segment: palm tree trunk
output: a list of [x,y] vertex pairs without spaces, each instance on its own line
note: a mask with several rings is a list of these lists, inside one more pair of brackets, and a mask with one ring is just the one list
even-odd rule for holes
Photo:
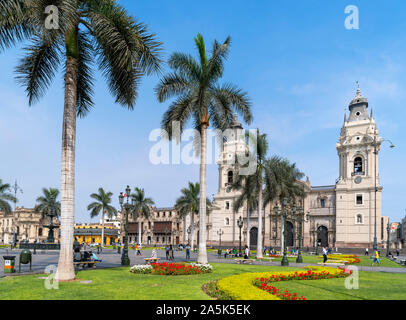
[[65,86],[64,109],[63,121],[62,142],[61,182],[61,247],[56,275],[56,279],[64,281],[75,279],[73,260],[73,244],[74,228],[75,206],[74,200],[75,196],[75,151],[76,129],[76,113],[77,91],[77,69],[78,65],[77,60],[71,56],[68,56],[66,62]]
[[262,212],[263,208],[262,197],[262,169],[260,169],[259,184],[258,208],[258,234],[257,253],[257,259],[261,259],[263,258],[262,247],[263,236],[262,229],[263,222],[262,218],[263,216]]
[[141,219],[141,212],[139,215],[138,230],[138,245],[140,246],[142,243],[142,233],[141,222],[142,224]]
[[105,211],[103,207],[102,210],[102,232],[101,243],[101,247],[104,248],[104,227],[105,221],[104,217],[105,215]]
[[248,207],[248,202],[247,205],[247,227],[246,238],[246,242],[249,249],[250,247],[250,213]]
[[187,231],[186,233],[187,228],[186,225],[186,221],[187,215],[184,215],[183,220],[184,230],[184,234],[183,243],[186,244],[186,237]]
[[207,264],[206,237],[206,167],[207,145],[207,124],[203,122],[201,130],[201,137],[200,172],[200,199],[199,214],[199,250],[197,262],[203,264]]
[[193,251],[195,247],[194,244],[195,234],[194,221],[194,217],[195,213],[193,211],[191,214],[191,250]]

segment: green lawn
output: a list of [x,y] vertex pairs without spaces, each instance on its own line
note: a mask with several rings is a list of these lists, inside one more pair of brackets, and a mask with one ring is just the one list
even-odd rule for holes
[[[104,269],[78,272],[77,277],[82,280],[92,280],[92,284],[83,284],[79,282],[59,283],[59,290],[47,290],[44,286],[44,280],[37,279],[42,275],[19,276],[0,279],[0,300],[17,299],[31,300],[44,299],[89,300],[100,299],[104,300],[121,299],[148,300],[204,300],[211,299],[201,289],[202,285],[212,280],[217,280],[229,276],[249,272],[279,271],[300,270],[296,268],[288,268],[248,265],[224,264],[213,264],[214,272],[209,274],[186,276],[137,275],[129,272],[129,268]],[[406,283],[406,274],[375,273],[369,272],[360,272],[360,290],[350,290],[344,289],[344,279],[335,279],[312,281],[294,281],[282,283],[282,287],[311,299],[406,299],[406,291],[399,283]]]
[[[253,266],[243,266],[232,264],[213,264],[214,268],[213,273],[200,275],[180,276],[138,275],[129,272],[129,268],[124,268],[104,269],[78,272],[77,277],[83,280],[92,280],[92,284],[82,284],[78,282],[64,283],[59,284],[59,290],[47,290],[44,286],[44,280],[37,279],[42,275],[12,277],[0,279],[0,300],[13,299],[27,299],[31,300],[44,299],[54,300],[55,299],[78,300],[88,299],[92,300],[97,299],[102,299],[106,300],[115,299],[156,300],[205,300],[212,299],[201,290],[202,285],[210,281],[237,274],[249,272],[278,271],[281,267]],[[285,270],[295,270],[295,268],[289,268]]]
[[375,272],[359,272],[359,288],[350,290],[345,288],[345,279],[341,278],[337,279],[302,281],[288,281],[280,282],[272,285],[283,291],[287,290],[291,293],[296,292],[299,296],[303,295],[307,300],[406,300],[406,291],[402,283],[406,283],[406,274],[385,273]]

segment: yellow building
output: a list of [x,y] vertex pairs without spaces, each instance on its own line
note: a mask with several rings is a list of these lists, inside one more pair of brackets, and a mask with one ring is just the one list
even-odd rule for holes
[[[101,244],[102,230],[102,224],[82,224],[80,225],[75,225],[74,230],[74,238],[76,238],[79,243],[84,243],[89,244],[94,243]],[[104,231],[104,245],[110,245],[118,241],[118,228],[113,225],[105,224]]]

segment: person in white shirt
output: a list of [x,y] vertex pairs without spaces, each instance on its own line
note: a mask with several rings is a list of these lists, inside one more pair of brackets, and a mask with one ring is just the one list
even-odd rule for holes
[[249,257],[249,250],[248,246],[246,246],[244,252],[244,259],[248,259]]
[[327,251],[326,247],[323,247],[323,252],[322,250],[323,256],[323,263],[326,263],[327,259]]

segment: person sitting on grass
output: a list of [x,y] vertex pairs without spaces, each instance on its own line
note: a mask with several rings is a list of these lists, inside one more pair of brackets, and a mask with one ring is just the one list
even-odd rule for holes
[[376,248],[374,251],[374,258],[371,266],[374,266],[376,262],[377,263],[378,263],[379,266],[380,264],[379,254]]

